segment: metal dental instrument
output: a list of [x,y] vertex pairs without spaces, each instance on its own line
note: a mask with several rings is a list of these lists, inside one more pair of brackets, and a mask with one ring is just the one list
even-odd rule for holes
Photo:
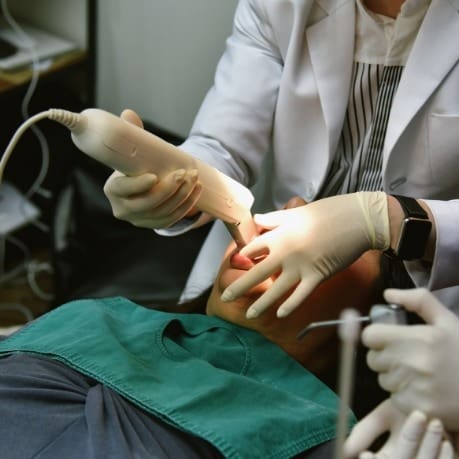
[[[365,323],[370,322],[375,323],[398,324],[406,324],[406,314],[404,308],[395,304],[374,304],[371,308],[368,316],[360,316],[355,318],[354,320],[360,323]],[[336,320],[313,322],[311,323],[301,331],[298,333],[297,338],[299,340],[303,339],[308,333],[315,329],[330,326],[338,326],[344,322],[340,319]]]
[[359,338],[361,318],[356,310],[352,309],[347,309],[341,312],[338,329],[338,333],[341,343],[340,369],[339,370],[338,389],[339,403],[334,454],[334,459],[344,459],[343,445],[348,431],[351,401],[353,390],[355,359],[355,350]]
[[300,339],[311,330],[325,326],[338,325],[338,333],[341,343],[341,351],[338,384],[339,406],[338,411],[336,435],[334,453],[334,459],[344,459],[344,453],[343,447],[348,430],[350,411],[354,382],[355,358],[355,352],[360,333],[360,324],[365,322],[395,324],[402,324],[406,323],[406,319],[405,310],[400,306],[393,304],[376,304],[371,307],[369,315],[364,317],[360,316],[356,310],[351,309],[347,309],[342,312],[339,320],[319,322],[312,323],[301,332],[297,338]]

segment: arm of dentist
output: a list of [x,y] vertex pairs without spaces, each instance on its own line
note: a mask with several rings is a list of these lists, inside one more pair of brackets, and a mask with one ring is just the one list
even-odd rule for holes
[[[297,307],[321,282],[337,272],[348,266],[366,251],[371,249],[386,250],[395,245],[404,215],[402,210],[396,199],[382,192],[359,192],[325,198],[299,208],[283,210],[255,216],[255,222],[263,228],[271,230],[257,237],[241,250],[241,254],[249,258],[262,259],[256,266],[228,287],[222,294],[222,301],[233,301],[254,286],[272,276],[278,276],[273,284],[251,307],[246,313],[249,318],[257,317],[279,299],[287,297],[277,310],[278,317],[285,317]],[[435,244],[435,231],[431,231],[431,235],[426,253],[431,258]]]

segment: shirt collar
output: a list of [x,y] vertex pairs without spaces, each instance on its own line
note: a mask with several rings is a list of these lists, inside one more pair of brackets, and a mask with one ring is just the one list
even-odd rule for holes
[[356,41],[355,59],[362,62],[384,63],[388,65],[404,65],[426,12],[432,0],[407,0],[402,4],[400,12],[395,19],[375,13],[365,7],[362,0],[356,0],[357,6]]

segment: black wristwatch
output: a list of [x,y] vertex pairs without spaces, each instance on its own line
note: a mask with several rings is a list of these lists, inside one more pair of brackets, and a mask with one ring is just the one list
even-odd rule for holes
[[403,260],[412,260],[421,259],[424,255],[427,245],[432,225],[427,213],[418,203],[414,198],[397,195],[391,195],[398,200],[405,214],[397,243],[395,249],[391,248],[385,252],[388,255]]

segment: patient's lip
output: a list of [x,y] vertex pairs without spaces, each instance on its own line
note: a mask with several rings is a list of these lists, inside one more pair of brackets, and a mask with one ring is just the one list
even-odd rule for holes
[[231,256],[230,261],[231,267],[234,269],[244,270],[248,270],[252,267],[254,266],[254,262],[249,258],[242,255],[238,252],[236,252]]
[[[219,286],[222,292],[232,283],[241,277],[248,270],[256,264],[256,261],[242,255],[236,251],[229,257],[229,265],[221,273],[219,281]],[[271,281],[265,281],[255,286],[248,291],[237,300],[240,303],[246,301],[249,297],[253,300],[254,296],[258,296],[265,292],[267,287]]]
[[241,276],[254,265],[253,261],[250,259],[241,255],[236,251],[231,255],[230,254],[229,262],[225,269],[221,272],[219,285],[222,291]]

